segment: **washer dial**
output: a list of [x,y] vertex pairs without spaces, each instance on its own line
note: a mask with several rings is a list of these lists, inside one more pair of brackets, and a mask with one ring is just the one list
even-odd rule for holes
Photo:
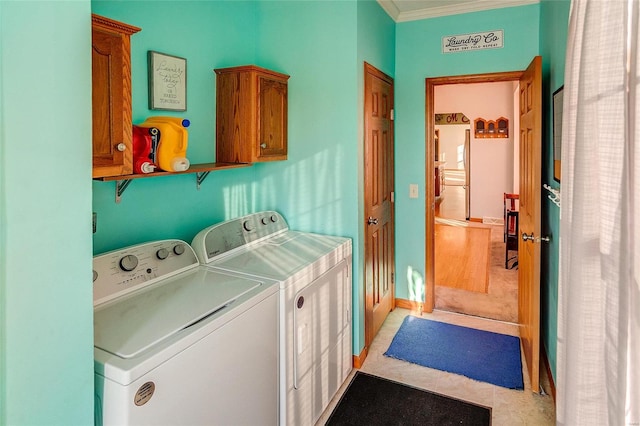
[[120,259],[119,264],[120,268],[124,271],[128,272],[132,271],[136,268],[138,264],[138,260],[136,256],[132,255],[126,255]]
[[169,255],[169,251],[165,248],[159,248],[161,249],[157,250],[156,255],[159,260],[163,260],[167,258]]

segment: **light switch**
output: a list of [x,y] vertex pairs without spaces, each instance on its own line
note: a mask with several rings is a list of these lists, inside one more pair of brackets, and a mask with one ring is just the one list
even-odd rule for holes
[[409,187],[409,197],[412,198],[418,198],[418,184],[410,184]]

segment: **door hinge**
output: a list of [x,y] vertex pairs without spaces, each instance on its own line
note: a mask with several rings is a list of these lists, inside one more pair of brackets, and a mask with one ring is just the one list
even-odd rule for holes
[[391,109],[390,112],[390,120],[393,121],[394,119],[394,109]]
[[391,283],[394,284],[395,284],[395,274],[393,271],[391,274]]
[[395,193],[393,190],[390,195],[391,204],[392,203],[396,202],[395,201]]

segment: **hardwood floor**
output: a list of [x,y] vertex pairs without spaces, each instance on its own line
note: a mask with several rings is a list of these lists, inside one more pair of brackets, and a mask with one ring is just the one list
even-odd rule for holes
[[460,226],[437,223],[435,227],[435,263],[436,267],[435,282],[438,285],[483,293],[487,293],[488,288],[489,276],[491,237],[491,227]]
[[466,220],[465,207],[465,199],[464,201],[465,191],[464,187],[460,186],[445,185],[441,197],[436,198],[435,215],[437,217],[459,220]]
[[[503,225],[487,225],[458,219],[464,216],[464,190],[458,186],[447,186],[440,204],[440,209],[436,211],[436,223],[444,223],[454,226],[488,227],[491,231],[491,244],[488,289],[486,293],[475,292],[446,286],[436,285],[435,290],[436,297],[435,308],[449,311],[516,323],[518,319],[517,307],[518,297],[518,269],[504,269],[505,244],[503,238]],[[438,236],[436,232],[436,257],[438,257]],[[462,204],[461,212],[454,210],[454,206]],[[436,277],[439,272],[436,268]],[[474,251],[471,256],[475,256]]]

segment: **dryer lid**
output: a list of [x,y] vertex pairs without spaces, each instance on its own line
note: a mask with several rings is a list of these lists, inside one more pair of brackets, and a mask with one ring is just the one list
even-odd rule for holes
[[197,268],[151,286],[100,307],[94,313],[94,346],[122,358],[131,358],[209,316],[230,307],[236,299],[262,285],[261,281],[248,278],[236,277],[204,268]]
[[266,239],[258,243],[245,246],[243,250],[237,251],[228,256],[223,256],[207,264],[209,265],[231,271],[236,271],[246,274],[282,281],[286,280],[305,268],[324,259],[322,266],[325,270],[334,266],[341,259],[328,259],[329,254],[336,253],[336,249],[348,242],[346,238],[307,233],[296,231],[287,231],[271,238]]

